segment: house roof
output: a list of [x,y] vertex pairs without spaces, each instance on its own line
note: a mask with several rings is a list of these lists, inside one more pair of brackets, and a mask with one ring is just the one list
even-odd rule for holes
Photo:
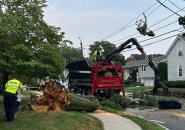
[[168,55],[171,51],[172,49],[180,38],[181,40],[185,41],[185,36],[177,35],[177,36],[174,41],[170,47],[167,51],[165,55],[168,56]]
[[[125,65],[125,66],[122,67],[124,68],[128,68],[137,67],[141,66],[148,65],[148,64],[145,59],[141,60],[134,61]],[[158,57],[154,57],[152,58],[153,62],[157,64],[158,63],[165,61],[166,61],[166,56],[160,56]]]
[[141,60],[145,58],[141,55],[136,54],[132,54],[132,56],[133,56],[135,60]]

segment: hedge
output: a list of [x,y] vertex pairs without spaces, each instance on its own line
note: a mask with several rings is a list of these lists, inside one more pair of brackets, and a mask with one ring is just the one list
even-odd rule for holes
[[185,81],[163,81],[162,83],[168,87],[169,88],[185,88]]

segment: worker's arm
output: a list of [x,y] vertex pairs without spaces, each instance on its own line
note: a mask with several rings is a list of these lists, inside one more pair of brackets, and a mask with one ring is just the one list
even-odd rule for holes
[[19,88],[21,92],[21,95],[23,95],[23,86],[21,82],[20,81]]

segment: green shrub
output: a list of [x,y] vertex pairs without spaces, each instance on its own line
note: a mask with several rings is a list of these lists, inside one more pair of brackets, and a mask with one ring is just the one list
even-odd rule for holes
[[127,99],[124,97],[120,95],[117,94],[113,96],[109,99],[105,100],[104,100],[99,103],[103,106],[104,106],[114,109],[120,109],[118,110],[123,109],[124,109],[128,106],[132,105],[132,102],[128,99]]
[[112,96],[110,100],[114,102],[118,105],[120,105],[123,109],[126,108],[130,103],[131,105],[131,101],[128,99],[120,95],[116,94],[117,95]]
[[155,97],[147,95],[146,95],[144,99],[146,107],[147,106],[156,106],[157,104]]
[[163,84],[167,86],[169,88],[185,88],[185,81],[163,81]]
[[112,109],[121,110],[121,106],[112,101],[108,100],[102,100],[100,103],[101,105]]
[[149,95],[151,95],[151,91],[146,91],[148,92],[140,91],[142,92],[137,92],[133,93],[133,97],[135,98],[139,98],[141,100],[137,101],[139,102],[139,105],[152,106],[156,106],[157,103],[155,97],[151,96]]

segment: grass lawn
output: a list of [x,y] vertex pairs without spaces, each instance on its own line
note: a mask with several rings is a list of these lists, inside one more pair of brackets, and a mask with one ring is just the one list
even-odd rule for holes
[[[103,130],[103,126],[101,122],[97,119],[85,113],[77,112],[68,112],[64,111],[58,112],[51,112],[43,113],[33,112],[31,111],[22,113],[12,122],[7,122],[4,120],[3,113],[3,103],[2,96],[0,96],[0,129],[3,130]],[[20,103],[25,104],[28,102],[28,98],[24,98],[22,102]]]
[[145,91],[152,90],[154,88],[151,86],[143,86],[141,87],[129,87],[125,88],[125,92],[129,93],[133,93],[139,91]]

